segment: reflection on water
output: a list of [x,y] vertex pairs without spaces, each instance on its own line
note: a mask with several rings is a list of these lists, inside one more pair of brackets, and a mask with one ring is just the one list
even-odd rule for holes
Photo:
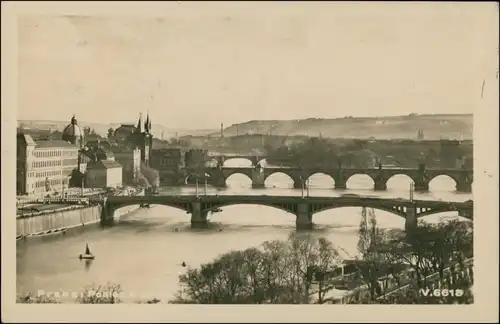
[[[284,239],[295,230],[295,215],[271,207],[251,205],[236,205],[224,207],[222,212],[208,215],[212,226],[209,230],[190,229],[190,216],[183,211],[163,206],[154,205],[148,209],[140,209],[121,218],[118,224],[111,228],[102,229],[98,227],[68,233],[64,238],[52,238],[39,241],[18,242],[17,255],[17,277],[18,293],[43,291],[81,291],[83,287],[93,283],[103,284],[109,281],[121,284],[126,301],[133,302],[140,294],[143,298],[156,297],[166,302],[176,292],[178,275],[186,271],[181,262],[193,267],[210,260],[224,252],[256,246],[267,240]],[[360,217],[360,208],[340,208],[315,214],[313,221],[318,227],[313,231],[314,235],[327,237],[340,249],[345,258],[356,255],[357,233]],[[318,173],[309,179],[309,194],[313,196],[337,196],[348,193],[386,197],[408,197],[409,181],[405,176],[395,176],[389,180],[387,192],[374,192],[372,179],[353,176],[347,185],[353,188],[341,191],[333,190],[333,179]],[[237,174],[228,179],[228,188],[220,191],[214,188],[208,188],[208,194],[301,195],[301,190],[289,189],[293,184],[288,176],[280,173],[270,179],[269,188],[258,190],[249,189],[252,183],[246,176]],[[429,193],[415,193],[415,199],[438,199],[460,201],[472,199],[472,194],[454,194],[454,181],[441,177],[434,180]],[[381,227],[404,229],[404,219],[384,211],[376,211],[377,221]],[[88,241],[96,260],[83,260],[77,258]],[[193,194],[196,188],[162,188],[164,193]],[[457,218],[456,211],[424,217],[425,221],[436,222],[442,217]]]

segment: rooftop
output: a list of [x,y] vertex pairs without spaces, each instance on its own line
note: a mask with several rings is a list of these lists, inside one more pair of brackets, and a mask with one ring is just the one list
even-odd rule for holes
[[134,151],[132,148],[128,147],[124,147],[112,146],[110,149],[111,152],[116,153],[130,153]]
[[135,131],[136,127],[134,125],[128,124],[123,124],[114,130],[116,131],[114,132],[119,131],[124,131],[131,132]]
[[76,145],[72,144],[69,142],[62,140],[39,140],[41,141],[36,141],[36,148],[64,148],[64,147],[77,149],[79,147]]
[[122,168],[122,165],[115,161],[111,160],[100,160],[100,161],[93,163],[91,163],[87,165],[87,169],[107,169],[118,168]]

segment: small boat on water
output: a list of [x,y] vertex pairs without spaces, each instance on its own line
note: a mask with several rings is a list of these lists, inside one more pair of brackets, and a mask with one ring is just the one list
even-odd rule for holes
[[92,260],[96,257],[92,254],[91,254],[88,244],[86,244],[85,254],[84,252],[83,256],[81,253],[79,256],[80,259],[85,259]]
[[150,204],[146,203],[144,203],[139,205],[141,206],[139,207],[144,208],[150,208]]

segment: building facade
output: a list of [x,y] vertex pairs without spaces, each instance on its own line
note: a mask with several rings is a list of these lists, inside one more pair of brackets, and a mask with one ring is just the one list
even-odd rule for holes
[[30,135],[18,134],[17,139],[17,186],[16,191],[18,195],[37,195],[55,192],[61,192],[68,187],[73,170],[78,169],[79,163],[79,148],[77,145],[61,140],[39,141],[35,142]]
[[183,150],[180,148],[164,148],[158,149],[152,151],[152,157],[151,166],[158,170],[181,170],[184,166]]
[[186,168],[204,168],[207,161],[211,160],[208,154],[208,150],[204,149],[189,149],[185,154],[185,164]]
[[184,150],[180,148],[163,148],[154,150],[153,149],[152,160],[151,164],[154,169],[158,170],[159,174],[159,180],[160,184],[167,185],[173,185],[182,183],[185,177],[183,169],[184,165]]
[[114,147],[110,149],[113,152],[115,161],[119,163],[122,167],[122,177],[123,183],[128,184],[134,184],[137,180],[138,175],[140,171],[141,159],[141,152],[139,148],[132,149],[127,147]]
[[81,159],[81,154],[79,153],[85,142],[84,134],[82,130],[79,126],[74,115],[69,123],[64,129],[61,136],[61,140],[41,140],[35,141],[31,136],[26,134],[21,130],[17,137],[17,150],[16,191],[18,195],[41,195],[50,193],[61,192],[70,186],[70,181],[74,171],[80,169]]
[[100,160],[96,162],[92,162],[87,165],[85,177],[85,187],[96,188],[114,188],[122,186],[122,166],[118,162],[111,160]]

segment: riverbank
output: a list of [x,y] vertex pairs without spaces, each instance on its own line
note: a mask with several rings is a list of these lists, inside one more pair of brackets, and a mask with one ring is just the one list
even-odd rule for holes
[[[36,238],[54,236],[65,235],[68,230],[74,228],[78,228],[99,223],[101,215],[101,206],[81,206],[83,207],[68,209],[57,209],[52,212],[38,215],[19,217],[16,220],[16,239],[19,240]],[[140,208],[138,205],[122,207],[115,212],[115,220]]]

